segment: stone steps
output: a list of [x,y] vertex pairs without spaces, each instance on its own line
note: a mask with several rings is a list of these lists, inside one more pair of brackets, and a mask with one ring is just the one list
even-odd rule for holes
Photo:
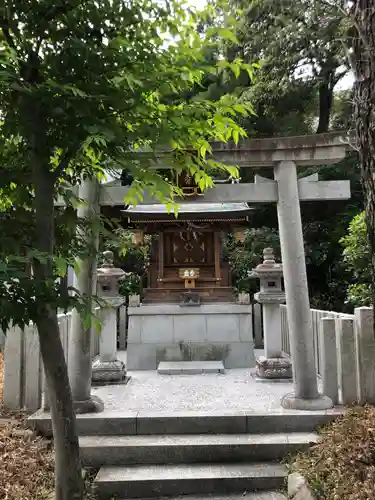
[[80,438],[81,458],[85,466],[96,468],[103,466],[112,466],[142,464],[173,464],[233,462],[270,461],[280,460],[289,454],[307,449],[312,443],[316,443],[318,439],[317,434],[303,433],[278,433],[276,434],[262,434],[254,435],[248,434],[188,435],[120,436],[84,436]]
[[113,467],[102,467],[95,480],[95,490],[100,499],[121,498],[157,498],[165,496],[202,495],[251,492],[262,490],[274,491],[283,487],[286,475],[286,469],[283,465],[269,463],[233,464],[203,464],[148,465]]
[[[275,412],[277,410],[266,413],[249,412],[241,411],[205,411],[199,412],[175,411],[167,414],[162,412],[117,412],[105,411],[101,413],[77,415],[77,426],[79,435],[91,436],[106,435],[112,436],[125,435],[155,435],[178,434],[255,434],[299,432],[314,432],[316,428],[336,419],[343,411],[338,410],[318,411],[314,412],[288,411]],[[46,436],[52,436],[52,429],[50,413],[39,411],[29,418],[29,425]]]
[[[100,500],[135,498],[139,500],[151,499],[178,500],[240,500],[244,498],[250,500],[286,500],[285,496],[277,492],[285,487],[286,468],[276,462],[294,452],[305,449],[317,440],[316,428],[337,418],[343,412],[339,410],[308,412],[275,410],[259,413],[241,411],[179,412],[162,413],[142,412],[117,413],[109,412],[76,416],[80,437],[81,454],[84,465],[100,469],[93,485]],[[47,435],[51,433],[51,420],[48,414],[39,412],[30,419],[31,425]]]

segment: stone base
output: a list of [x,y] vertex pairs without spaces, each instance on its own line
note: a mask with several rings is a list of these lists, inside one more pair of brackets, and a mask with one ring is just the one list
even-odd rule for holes
[[104,409],[104,404],[102,400],[96,396],[91,396],[90,399],[83,401],[73,401],[73,406],[76,414],[97,413],[101,413]]
[[163,375],[193,375],[205,373],[218,373],[225,374],[225,369],[223,363],[220,361],[181,361],[177,362],[160,362],[157,370],[158,374]]
[[126,380],[126,371],[125,364],[121,361],[117,360],[104,362],[99,359],[101,358],[96,358],[93,363],[92,368],[92,384],[98,384],[119,383]]
[[123,385],[127,385],[131,378],[130,376],[124,376],[126,377],[122,380],[118,381],[108,381],[102,380],[100,381],[98,380],[92,383],[92,386],[95,387],[112,386]]
[[278,378],[280,379],[272,378],[274,379],[268,378],[262,378],[258,377],[256,373],[253,373],[252,376],[257,383],[272,384],[283,384],[287,383],[289,384],[293,384],[293,379],[285,378]]
[[327,396],[319,395],[315,398],[311,398],[307,399],[296,397],[293,392],[284,396],[281,401],[281,406],[285,409],[289,409],[311,411],[327,410],[333,408],[333,403],[331,399]]
[[255,368],[255,360],[252,329],[251,306],[231,303],[199,304],[192,307],[182,307],[176,304],[145,305],[135,308],[128,308],[129,324],[128,329],[127,366],[128,371],[139,370],[156,370],[160,362],[165,361],[175,362],[180,361],[222,361],[226,369],[237,368]]
[[260,379],[285,379],[289,380],[293,378],[291,359],[287,358],[267,358],[262,356],[257,359],[256,364],[256,376]]

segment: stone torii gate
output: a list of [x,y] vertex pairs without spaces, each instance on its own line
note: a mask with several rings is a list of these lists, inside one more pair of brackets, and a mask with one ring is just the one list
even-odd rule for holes
[[[225,202],[276,203],[277,209],[288,317],[294,385],[294,392],[283,396],[282,405],[285,409],[320,410],[332,407],[332,401],[318,393],[309,298],[301,217],[300,202],[316,200],[342,200],[350,198],[350,181],[319,181],[317,174],[299,180],[297,174],[298,166],[327,165],[337,163],[345,157],[348,147],[341,132],[316,135],[282,138],[242,140],[238,145],[217,143],[212,143],[213,157],[217,161],[242,167],[272,167],[274,172],[274,180],[255,175],[255,183],[219,184],[199,197],[199,203]],[[78,411],[97,411],[98,407],[94,402],[90,403],[91,359],[89,355],[89,336],[79,321],[73,320],[72,324],[69,369],[73,395]],[[124,199],[128,193],[129,187],[101,185],[98,193],[94,181],[84,181],[77,195],[90,203],[82,211],[92,210],[97,195],[101,206],[124,205]],[[76,286],[85,293],[92,287],[92,269],[96,267],[93,262],[85,267],[77,279]],[[169,152],[163,152],[157,156],[161,165],[166,164]],[[142,203],[159,203],[151,196],[146,195]],[[183,201],[187,203],[196,201],[192,196]]]

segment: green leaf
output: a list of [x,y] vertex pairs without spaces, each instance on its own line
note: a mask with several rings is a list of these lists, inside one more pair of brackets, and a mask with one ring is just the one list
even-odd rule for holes
[[102,332],[102,323],[100,319],[95,316],[93,316],[92,321],[93,326],[96,332],[99,334]]
[[86,313],[83,317],[83,326],[85,330],[89,330],[91,328],[92,324],[92,314],[90,313]]
[[57,271],[58,276],[62,277],[62,278],[66,276],[67,272],[67,261],[65,258],[61,257],[55,257],[54,261]]
[[81,264],[78,260],[77,258],[74,262],[74,273],[78,276],[80,272],[81,268]]

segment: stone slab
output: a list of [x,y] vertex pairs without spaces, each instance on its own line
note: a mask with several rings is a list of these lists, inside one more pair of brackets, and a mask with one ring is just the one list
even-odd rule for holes
[[255,366],[255,359],[253,342],[193,342],[185,341],[187,342],[163,343],[128,343],[127,367],[128,371],[149,370],[156,370],[160,362],[165,361],[177,362],[178,361],[223,361],[225,369],[242,368],[251,368]]
[[[274,491],[265,491],[263,492],[254,492],[232,493],[225,494],[219,495],[210,495],[208,500],[287,500],[287,497],[280,492]],[[196,495],[194,496],[186,495],[182,497],[163,497],[158,500],[207,500],[207,495],[201,496]]]
[[184,375],[206,373],[224,373],[225,371],[223,363],[220,361],[191,361],[169,362],[160,362],[158,366],[157,372],[161,375]]
[[311,433],[317,430],[318,428],[331,422],[338,418],[342,413],[337,412],[317,411],[302,411],[292,410],[288,412],[282,412],[256,413],[252,412],[247,413],[247,417],[246,432],[254,434],[261,433],[273,433],[277,432],[284,433]]
[[24,352],[24,335],[21,329],[17,327],[12,327],[7,333],[4,351],[4,387],[3,402],[6,409],[12,410],[16,410],[23,407],[23,399],[22,401],[24,367],[22,362],[23,360],[23,355],[19,354]]
[[[99,413],[77,415],[76,418],[78,434],[87,436],[98,435],[117,435],[122,434],[131,435],[135,435],[137,431],[137,412],[109,412],[104,410],[103,412]],[[40,410],[29,417],[28,422],[29,426],[48,437],[52,436],[52,426],[50,413]]]
[[[215,315],[209,314],[206,318],[207,323],[206,338],[208,342],[220,342],[225,343],[240,342],[240,323],[239,325],[241,315],[230,314],[224,315]],[[246,315],[250,318],[252,316]],[[251,326],[250,329],[251,332]]]
[[174,340],[173,316],[165,315],[158,315],[157,317],[146,315],[142,317],[141,326],[141,342],[147,344],[164,343],[173,342]]
[[129,307],[128,312],[129,318],[133,316],[146,316],[159,315],[164,316],[173,315],[198,315],[215,314],[219,315],[234,314],[251,314],[252,310],[251,305],[245,305],[233,303],[218,303],[216,304],[204,304],[194,307],[184,307],[174,304],[151,304],[142,305],[139,307]]
[[251,368],[255,366],[256,362],[254,352],[254,345],[252,341],[248,342],[235,342],[228,344],[228,352],[227,356],[224,360],[224,365],[226,369]]
[[[234,434],[238,435],[247,433],[253,435],[271,433],[313,433],[317,428],[334,420],[342,415],[343,411],[311,412],[304,412],[290,411],[249,413],[238,411],[212,411],[208,412],[180,411],[172,410],[168,413],[147,411],[133,412],[105,411],[101,413],[78,415],[77,420],[78,432],[80,436],[115,436],[154,435],[195,435]],[[29,418],[29,426],[47,436],[52,436],[52,429],[50,413],[39,411]]]
[[193,342],[201,343],[207,341],[206,329],[207,331],[207,319],[206,315],[199,314],[195,315],[189,315],[188,317],[181,315],[177,315],[173,316],[173,341],[177,343],[188,341]]
[[198,464],[158,465],[123,467],[102,467],[99,472],[94,482],[94,486],[98,495],[102,498],[120,497],[127,498],[145,498],[178,495],[201,494],[207,494],[264,490],[276,490],[282,487],[286,476],[286,467],[276,464],[252,463],[254,464]]
[[150,412],[142,411],[138,413],[137,420],[137,433],[142,435],[175,434],[215,434],[224,433],[229,434],[236,433],[246,433],[246,416],[244,412],[233,412],[222,410],[221,411],[199,412],[190,411],[158,412]]
[[[332,399],[333,404],[337,404],[339,400],[338,366],[338,350],[340,353],[340,343],[337,342],[336,335],[336,320],[338,324],[342,318],[335,319],[335,318],[326,317],[322,319],[320,323],[321,333],[320,338],[322,359],[321,366],[321,373],[323,384],[323,393]],[[354,349],[353,351],[353,359],[355,362]],[[355,374],[355,366],[353,372]],[[353,326],[353,321],[350,322]],[[353,336],[353,343],[354,341],[354,334]]]
[[223,361],[226,368],[247,368],[255,366],[252,326],[252,306],[232,303],[205,304],[195,307],[182,307],[176,304],[158,304],[142,305],[138,307],[129,307],[128,311],[129,321],[127,370],[156,370],[159,362],[164,361]]
[[303,433],[260,434],[256,435],[240,434],[228,434],[210,435],[206,434],[188,435],[112,436],[85,436],[80,438],[81,460],[86,467],[98,468],[104,466],[147,464],[211,463],[226,462],[279,461],[288,455],[307,450],[311,443],[315,443],[319,440],[317,434]]

